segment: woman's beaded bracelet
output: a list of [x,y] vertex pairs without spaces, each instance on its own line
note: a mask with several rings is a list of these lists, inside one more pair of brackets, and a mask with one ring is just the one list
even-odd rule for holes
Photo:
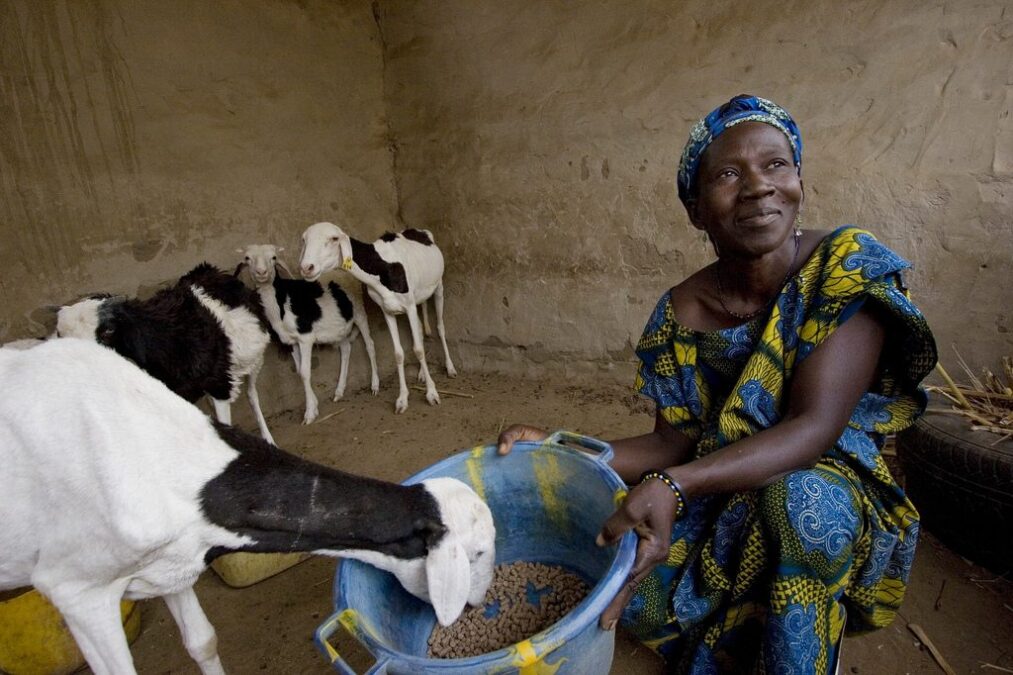
[[684,513],[686,506],[686,501],[681,486],[669,475],[666,472],[658,470],[650,470],[643,473],[640,480],[641,484],[651,479],[656,479],[660,480],[664,483],[672,490],[676,497],[675,519],[680,518]]

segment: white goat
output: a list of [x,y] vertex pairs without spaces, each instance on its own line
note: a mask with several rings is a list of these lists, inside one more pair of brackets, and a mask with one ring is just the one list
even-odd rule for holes
[[333,397],[336,402],[343,396],[346,387],[352,340],[358,335],[362,336],[371,367],[371,391],[375,396],[380,388],[373,341],[371,337],[366,313],[360,294],[355,292],[347,293],[335,281],[330,281],[325,288],[323,283],[280,277],[277,267],[292,275],[277,255],[285,249],[267,244],[254,244],[236,251],[244,256],[236,273],[243,267],[247,268],[254,282],[266,318],[282,343],[292,346],[296,368],[303,382],[306,404],[303,423],[310,424],[318,416],[318,401],[311,384],[312,351],[314,344],[338,344],[340,357],[339,375]]
[[354,557],[394,573],[409,592],[432,602],[440,624],[452,624],[467,603],[480,604],[493,577],[495,529],[489,508],[467,485],[442,477],[407,487],[352,475],[298,458],[235,428],[217,424],[126,359],[89,341],[61,338],[27,351],[0,349],[0,467],[0,590],[31,584],[53,601],[96,675],[135,673],[119,614],[119,600],[164,597],[189,653],[206,675],[223,673],[214,630],[201,609],[192,585],[211,559],[228,551],[311,551],[322,555]]
[[58,309],[55,337],[73,337],[94,340],[130,359],[188,401],[194,402],[206,394],[211,398],[218,421],[231,424],[231,404],[239,395],[242,378],[248,378],[247,395],[262,436],[266,441],[274,442],[261,409],[256,382],[270,338],[257,297],[238,280],[206,263],[202,263],[186,274],[172,287],[160,291],[147,300],[104,295],[90,297]]
[[324,273],[340,267],[365,284],[369,295],[382,309],[392,339],[399,379],[399,394],[395,404],[396,413],[404,412],[408,404],[408,392],[404,371],[404,355],[397,326],[396,315],[405,314],[409,322],[414,353],[420,364],[419,381],[425,382],[427,400],[431,405],[440,404],[440,398],[427,366],[417,306],[432,297],[434,301],[437,329],[444,351],[447,373],[451,378],[457,375],[447,347],[443,315],[443,283],[444,259],[429,230],[408,229],[396,234],[389,232],[369,245],[353,238],[332,223],[322,222],[311,226],[302,234],[303,248],[300,263],[302,277],[314,281]]

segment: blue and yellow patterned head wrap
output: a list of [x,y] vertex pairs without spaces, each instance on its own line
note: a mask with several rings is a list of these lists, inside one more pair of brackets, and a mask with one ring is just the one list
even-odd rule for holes
[[783,132],[787,138],[793,151],[793,158],[798,171],[801,172],[801,162],[802,142],[799,130],[793,119],[784,109],[768,100],[750,95],[740,94],[714,110],[694,125],[681,157],[677,178],[679,198],[684,203],[695,195],[696,189],[694,184],[702,155],[709,145],[722,133],[731,127],[741,122],[752,121],[762,122],[773,126]]

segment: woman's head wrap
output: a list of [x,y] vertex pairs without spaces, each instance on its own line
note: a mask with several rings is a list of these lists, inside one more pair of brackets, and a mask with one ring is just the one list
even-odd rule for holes
[[718,136],[731,127],[742,122],[753,121],[765,123],[775,127],[785,134],[793,152],[793,157],[797,170],[801,173],[801,162],[802,142],[799,130],[793,119],[784,109],[768,100],[741,93],[714,110],[694,125],[681,157],[677,178],[679,198],[684,203],[696,195],[696,185],[697,173],[703,153]]

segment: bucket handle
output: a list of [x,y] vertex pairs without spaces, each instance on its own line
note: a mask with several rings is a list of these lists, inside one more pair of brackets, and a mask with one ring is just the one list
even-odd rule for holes
[[557,430],[549,435],[546,439],[544,443],[559,445],[565,443],[576,445],[586,450],[594,451],[598,452],[595,461],[601,464],[608,464],[614,456],[614,452],[612,446],[607,442],[588,436],[565,430]]
[[[344,675],[358,675],[348,665],[340,655],[334,646],[330,643],[329,639],[337,630],[341,622],[343,610],[334,613],[325,620],[316,630],[314,634],[314,640],[318,649],[331,664],[333,668]],[[385,675],[390,660],[386,658],[379,658],[373,666],[367,671],[366,675]],[[347,631],[352,635],[359,639],[353,632]]]

